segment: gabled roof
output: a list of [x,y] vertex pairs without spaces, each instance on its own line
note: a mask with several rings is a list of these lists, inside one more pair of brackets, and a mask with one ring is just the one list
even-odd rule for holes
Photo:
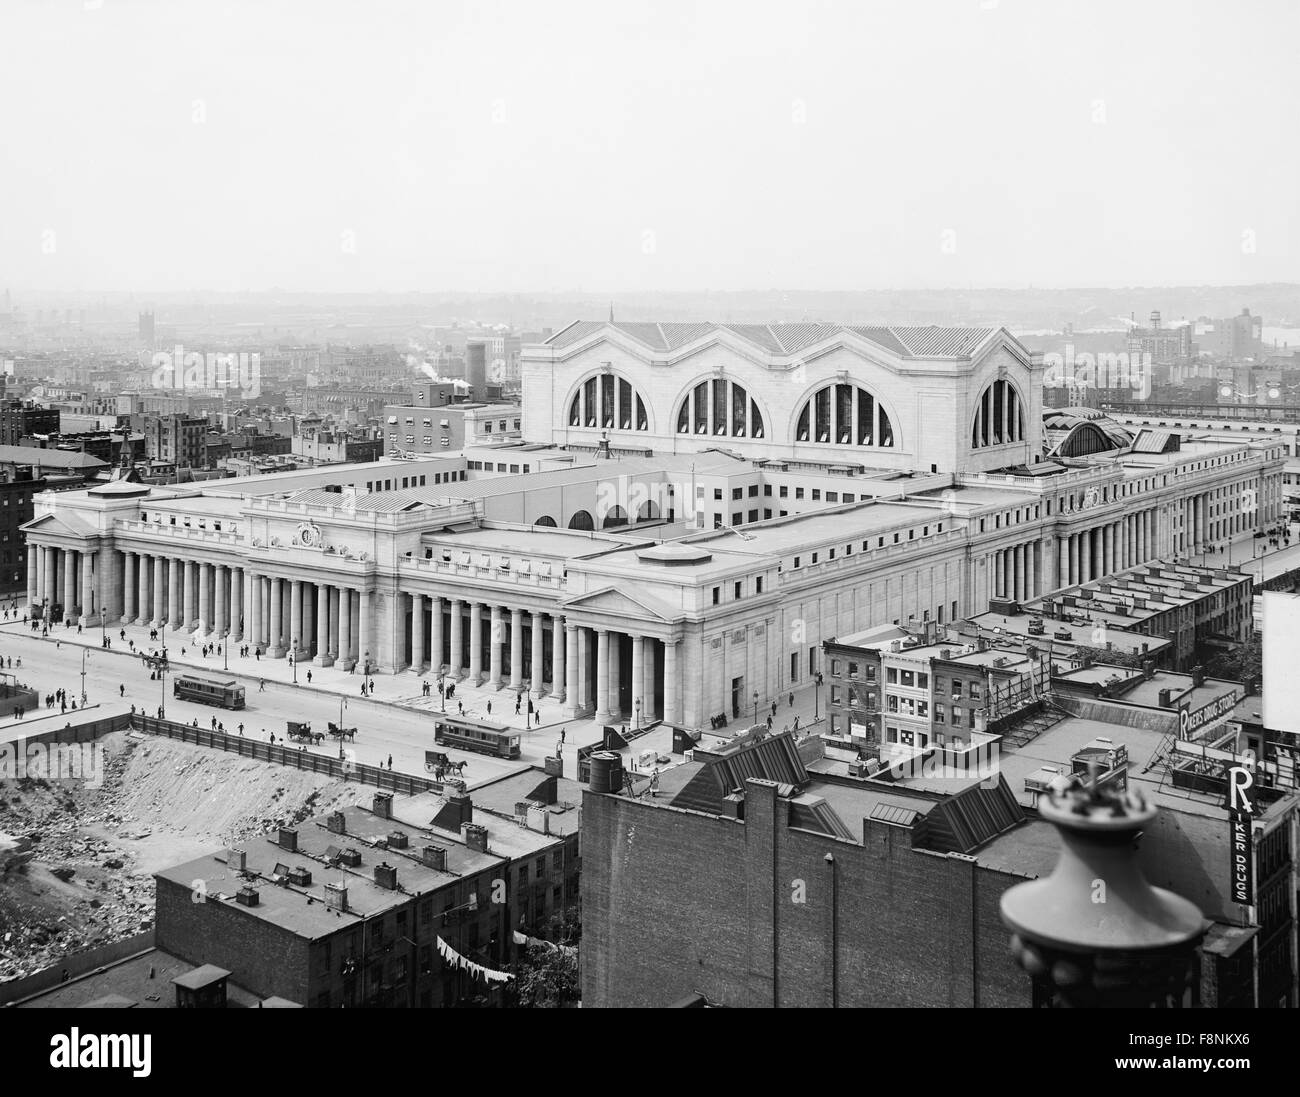
[[896,356],[915,358],[968,358],[1000,328],[940,327],[849,326],[828,323],[757,324],[671,323],[633,323],[606,321],[576,321],[549,338],[545,345],[558,349],[574,344],[603,330],[612,329],[658,352],[671,352],[707,336],[727,331],[766,353],[776,355],[791,355],[847,332],[876,345]]
[[640,592],[632,594],[612,585],[562,601],[559,605],[565,610],[578,609],[622,617],[632,620],[643,619],[647,617],[669,623],[677,618],[667,607],[655,599]]

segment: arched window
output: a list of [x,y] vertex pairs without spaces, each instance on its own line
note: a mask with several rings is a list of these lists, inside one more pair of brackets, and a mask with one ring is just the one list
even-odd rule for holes
[[802,406],[796,421],[795,442],[805,443],[883,447],[893,447],[895,443],[894,429],[887,413],[870,391],[851,383],[834,383],[815,392]]
[[534,522],[534,525],[541,527],[556,527],[557,524],[554,518],[548,515],[543,515]]
[[568,528],[573,530],[590,531],[594,529],[594,522],[590,513],[585,510],[580,510],[575,513],[570,520]]
[[984,390],[977,403],[972,429],[972,449],[978,449],[993,446],[1024,441],[1026,437],[1025,417],[1023,404],[1015,387],[1008,380],[996,380]]
[[621,506],[615,505],[606,514],[601,527],[605,529],[623,526],[628,524],[627,512]]
[[613,373],[602,373],[590,377],[581,383],[570,404],[568,420],[569,426],[604,429],[645,431],[649,429],[645,403],[642,396],[629,381]]
[[757,403],[743,386],[726,378],[714,378],[699,383],[682,399],[677,418],[676,429],[679,434],[761,439],[765,437],[765,424]]
[[658,519],[660,516],[660,510],[658,504],[652,500],[646,500],[639,506],[637,517],[639,521],[644,521]]

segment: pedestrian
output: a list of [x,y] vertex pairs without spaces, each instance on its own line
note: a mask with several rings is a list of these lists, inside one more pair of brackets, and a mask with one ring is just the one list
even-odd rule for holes
[[773,717],[777,712],[777,703],[774,699],[771,706],[771,710]]
[[214,715],[211,719],[211,727],[214,732],[217,728],[217,723],[218,723],[217,719]]
[[521,700],[517,695],[515,705],[515,715],[519,715],[521,710]]
[[265,679],[260,679],[259,684],[259,692],[265,692]]
[[792,709],[793,705],[794,697],[793,692],[789,692],[789,705]]
[[767,727],[769,731],[773,728],[773,717],[769,714],[766,721]]
[[464,715],[463,701],[458,701],[458,714],[462,716]]
[[492,714],[492,703],[490,700],[488,703],[488,715],[491,716]]
[[537,709],[534,714],[535,726],[540,726],[540,709]]
[[259,645],[255,649],[257,661],[261,662],[260,661],[261,653],[261,649]]
[[388,757],[388,769],[391,771],[393,767],[393,759],[390,753]]
[[308,684],[311,684],[312,680],[312,672],[310,669],[306,672],[306,676]]
[[533,700],[530,695],[527,702],[527,712],[530,716],[534,711],[534,705]]
[[567,728],[563,727],[562,726],[560,740],[561,744],[564,744],[566,740]]
[[125,688],[124,683],[120,685],[120,696],[124,698]]
[[794,719],[793,726],[792,730],[797,731],[799,728],[800,719],[798,715]]
[[363,682],[360,687],[360,691],[362,696],[366,696],[367,691],[365,682]]

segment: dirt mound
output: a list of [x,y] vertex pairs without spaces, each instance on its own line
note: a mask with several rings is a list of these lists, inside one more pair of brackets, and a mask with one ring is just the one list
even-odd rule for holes
[[55,964],[66,954],[133,935],[152,925],[154,898],[153,871],[337,807],[370,800],[373,789],[200,747],[131,733],[118,733],[101,740],[106,755],[101,788],[87,789],[78,783],[27,778],[0,782],[0,832],[30,845],[31,859],[13,857],[10,870],[0,875],[0,980],[22,976]]

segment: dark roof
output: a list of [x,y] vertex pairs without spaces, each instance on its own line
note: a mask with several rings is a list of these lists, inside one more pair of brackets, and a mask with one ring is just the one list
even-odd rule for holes
[[22,446],[0,445],[0,464],[28,465],[69,470],[95,470],[107,467],[109,463],[83,452],[57,449],[48,449],[32,446]]

